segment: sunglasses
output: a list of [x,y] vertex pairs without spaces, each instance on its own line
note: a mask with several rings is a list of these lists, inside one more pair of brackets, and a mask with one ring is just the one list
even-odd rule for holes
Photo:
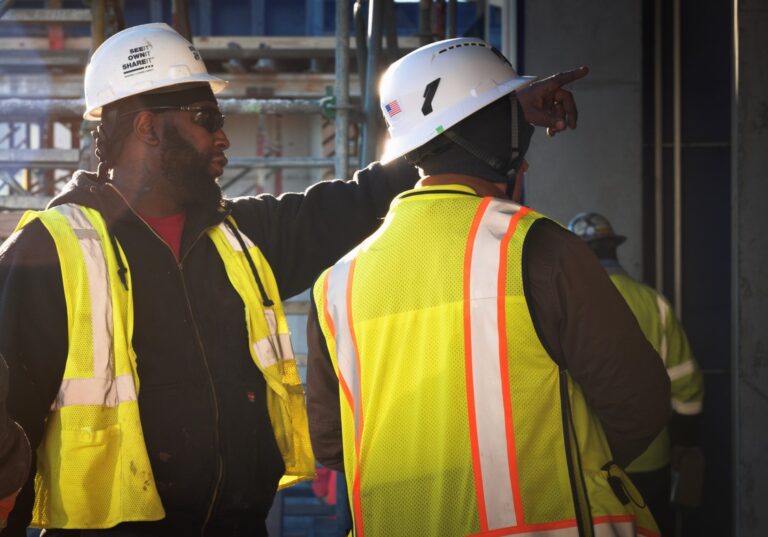
[[[194,112],[192,118],[192,122],[205,129],[212,134],[223,128],[225,117],[218,109],[202,107],[182,106],[157,106],[153,107],[143,108],[140,110],[157,111],[164,111],[177,110]],[[134,112],[132,112],[121,115],[127,115]]]

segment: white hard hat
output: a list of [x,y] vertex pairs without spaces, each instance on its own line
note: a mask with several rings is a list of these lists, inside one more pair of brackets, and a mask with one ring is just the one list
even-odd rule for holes
[[384,74],[380,84],[380,103],[390,134],[381,162],[386,163],[423,145],[462,120],[507,94],[530,84],[536,77],[520,77],[505,57],[489,44],[477,38],[457,38],[436,42],[417,49],[391,65]]
[[226,88],[227,81],[208,74],[200,54],[192,44],[165,23],[151,23],[128,28],[110,37],[94,52],[86,69],[84,85],[86,106],[85,119],[96,120],[101,118],[102,107],[127,97],[175,85],[199,82],[209,84],[214,94]]

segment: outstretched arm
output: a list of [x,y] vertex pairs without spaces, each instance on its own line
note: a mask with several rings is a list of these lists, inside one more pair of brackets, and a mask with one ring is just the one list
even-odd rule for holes
[[277,197],[265,195],[234,200],[233,215],[241,230],[262,250],[270,265],[277,281],[281,298],[290,297],[308,288],[323,270],[332,264],[378,228],[393,198],[402,191],[412,188],[418,178],[417,170],[403,159],[397,159],[385,165],[375,163],[357,172],[351,181],[334,180],[317,183],[301,193],[287,193]]

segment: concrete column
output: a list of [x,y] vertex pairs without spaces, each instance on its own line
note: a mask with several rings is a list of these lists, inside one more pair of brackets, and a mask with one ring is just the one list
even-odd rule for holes
[[617,232],[627,236],[629,240],[619,249],[619,256],[626,269],[635,277],[641,277],[642,143],[642,126],[641,122],[642,24],[641,1],[635,0],[561,2],[557,0],[536,0],[525,2],[525,74],[546,75],[587,64],[591,71],[587,78],[575,83],[572,87],[579,109],[578,128],[548,139],[542,129],[537,129],[527,158],[531,166],[526,183],[526,201],[528,205],[563,223],[579,211],[596,211],[602,213],[612,222]]
[[768,431],[765,424],[768,413],[768,280],[765,273],[768,262],[768,213],[766,206],[768,199],[768,63],[764,54],[768,49],[768,2],[761,0],[736,0],[734,15],[734,62],[732,184],[732,273],[733,313],[732,317],[733,367],[733,417],[734,535],[738,537],[755,537],[768,535],[768,512],[765,508],[765,500],[768,495]]

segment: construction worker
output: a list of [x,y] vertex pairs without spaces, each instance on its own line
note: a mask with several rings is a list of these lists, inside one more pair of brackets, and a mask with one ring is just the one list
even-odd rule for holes
[[[309,443],[303,394],[281,301],[308,288],[324,268],[377,228],[393,196],[414,184],[417,172],[404,161],[371,165],[350,181],[327,181],[302,192],[225,200],[216,180],[224,170],[229,143],[214,93],[223,89],[226,82],[209,74],[196,48],[164,23],[131,27],[107,39],[94,53],[85,74],[86,119],[101,121],[95,132],[98,173],[78,172],[46,211],[26,213],[0,255],[0,348],[10,364],[10,415],[24,427],[37,454],[35,476],[30,476],[8,521],[8,534],[21,537],[28,525],[46,528],[46,535],[129,536],[151,535],[266,536],[265,520],[278,487],[314,476],[314,461]],[[562,111],[540,101],[533,90],[529,109],[555,130],[563,128]]]
[[673,412],[669,427],[664,429],[643,454],[633,461],[626,469],[632,480],[648,503],[664,535],[674,536],[673,512],[670,503],[672,483],[670,466],[674,451],[677,464],[686,458],[692,460],[701,458],[699,443],[699,421],[704,393],[703,376],[693,356],[687,337],[670,304],[662,295],[650,287],[631,278],[621,266],[617,257],[617,248],[627,238],[616,234],[609,221],[599,213],[585,212],[572,217],[567,228],[588,243],[634,314],[645,336],[659,354],[671,382],[671,407]]
[[23,430],[8,415],[6,405],[6,399],[8,391],[8,368],[4,359],[0,354],[0,534],[5,527],[8,515],[13,508],[17,494],[26,480],[30,468],[31,452],[29,444]]
[[[506,58],[482,40],[461,37],[424,46],[391,65],[381,79],[381,106],[391,135],[383,161],[405,156],[423,175],[416,188],[395,198],[381,228],[323,274],[315,285],[309,323],[308,406],[312,442],[318,462],[346,473],[356,537],[507,535],[657,535],[653,519],[620,467],[641,453],[667,421],[669,382],[656,354],[639,329],[631,313],[585,244],[536,212],[518,204],[526,164],[523,160],[533,129],[520,102],[531,79],[518,76]],[[573,127],[577,110],[567,105],[562,88],[544,98],[565,109]],[[569,80],[586,75],[583,69]]]

